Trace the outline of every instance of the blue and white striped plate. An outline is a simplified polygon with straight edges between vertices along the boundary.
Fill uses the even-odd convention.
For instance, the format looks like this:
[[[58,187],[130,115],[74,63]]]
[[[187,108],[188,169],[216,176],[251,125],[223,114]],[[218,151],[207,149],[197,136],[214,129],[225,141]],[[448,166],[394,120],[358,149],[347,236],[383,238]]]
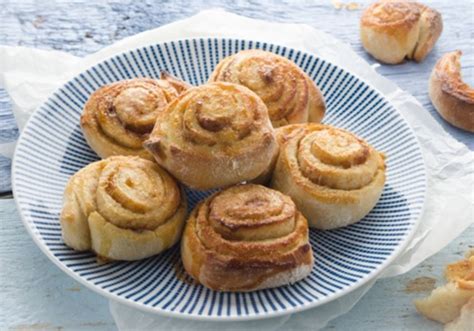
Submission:
[[[268,317],[296,312],[334,300],[372,279],[398,255],[409,242],[422,212],[425,194],[425,170],[421,151],[413,132],[399,113],[379,92],[354,75],[316,56],[291,49],[262,42],[225,39],[197,39],[171,42],[140,48],[114,57],[98,64],[71,80],[50,97],[32,116],[20,137],[13,164],[13,183],[14,193],[23,222],[36,243],[51,260],[69,275],[90,288],[108,297],[144,310],[179,317],[206,319],[248,319]],[[124,79],[136,77],[159,77],[160,70],[165,70],[195,85],[204,83],[220,59],[242,49],[259,48],[288,57],[304,69],[323,91],[328,110],[323,122],[350,130],[387,154],[388,175],[386,185],[380,201],[370,214],[357,224],[333,231],[310,231],[310,237],[314,252],[315,266],[310,276],[294,285],[248,293],[219,293],[192,284],[183,272],[177,246],[157,256],[140,261],[97,264],[94,254],[74,252],[62,242],[58,217],[62,206],[63,191],[68,178],[80,168],[98,159],[85,142],[79,124],[81,111],[89,95],[102,85]],[[206,194],[187,190],[189,204],[192,208]]]

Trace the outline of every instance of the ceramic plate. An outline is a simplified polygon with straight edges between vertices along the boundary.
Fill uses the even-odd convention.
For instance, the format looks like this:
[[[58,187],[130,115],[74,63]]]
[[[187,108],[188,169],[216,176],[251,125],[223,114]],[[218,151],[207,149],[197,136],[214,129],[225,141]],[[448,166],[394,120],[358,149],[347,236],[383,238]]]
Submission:
[[[351,73],[318,57],[288,48],[261,42],[225,39],[192,39],[153,45],[120,54],[90,68],[67,83],[49,98],[32,116],[25,128],[18,143],[13,165],[13,188],[19,212],[25,225],[35,242],[48,257],[66,273],[98,293],[140,309],[172,316],[202,319],[253,319],[292,313],[320,305],[335,299],[362,285],[380,273],[408,244],[422,212],[425,194],[425,170],[420,148],[412,129],[392,105],[375,89]],[[355,225],[332,231],[310,231],[310,238],[314,253],[315,265],[310,276],[294,285],[248,293],[218,293],[190,283],[180,264],[179,245],[159,255],[139,261],[97,264],[94,254],[75,252],[63,244],[58,216],[62,206],[63,190],[69,177],[83,167],[99,158],[86,144],[79,125],[80,114],[89,95],[102,85],[116,81],[136,77],[159,77],[160,70],[165,70],[195,85],[205,83],[219,59],[242,50],[253,48],[265,49],[291,59],[313,79],[321,89],[327,104],[327,113],[323,122],[347,129],[364,138],[379,150],[386,152],[388,170],[386,183],[381,199],[369,215]],[[208,194],[187,190],[188,201],[191,208]]]

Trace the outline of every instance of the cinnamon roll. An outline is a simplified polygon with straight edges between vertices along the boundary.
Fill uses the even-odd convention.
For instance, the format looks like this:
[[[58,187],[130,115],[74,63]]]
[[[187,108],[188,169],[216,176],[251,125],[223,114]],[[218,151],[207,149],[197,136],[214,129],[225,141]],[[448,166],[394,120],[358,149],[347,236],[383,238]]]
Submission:
[[[289,60],[273,53],[260,50],[245,50],[224,59],[219,63],[208,81],[221,81],[244,85],[259,95],[267,106],[270,118],[274,127],[278,127],[293,123],[320,122],[325,114],[325,105],[323,97],[318,87],[298,66]]]
[[[277,129],[277,138],[280,144],[280,154],[273,175],[271,187],[289,195],[294,201],[298,208],[307,218],[310,226],[319,229],[331,229],[349,225],[362,219],[376,204],[384,187],[385,177],[385,168],[384,157],[366,142],[347,131],[329,126],[317,124],[296,124]]]
[[[177,98],[180,92],[188,88],[187,84],[165,73],[160,80],[142,78],[120,81],[101,87],[91,95],[84,108],[81,118],[81,125],[85,138],[92,149],[102,158],[114,155],[134,155],[153,160],[152,156],[143,148],[143,141],[147,139],[154,126],[157,115],[165,109],[170,102]]]
[[[114,156],[88,165],[71,177],[66,187],[64,205],[60,218],[63,238],[68,246],[78,251],[91,250],[101,257],[112,260],[137,260],[157,254],[173,245],[179,240],[186,215],[186,200],[177,183],[167,172],[151,161],[132,156]]]
[[[310,273],[313,263],[312,250],[308,240],[308,227],[306,219],[297,209],[290,198],[281,193],[260,185],[249,184],[235,186],[214,194],[199,204],[192,212],[186,224],[181,244],[181,255],[185,270],[198,282],[211,289],[222,291],[250,291],[293,283],[305,277]]]
[[[415,1],[399,0],[386,0],[374,3],[365,10],[361,18],[360,25],[360,35],[362,44],[366,51],[378,60],[386,63],[393,64],[401,63],[406,58],[421,62],[428,54],[431,51],[442,32],[443,26],[441,14],[435,10]]]
[[[226,83],[213,83],[190,89],[181,95],[163,112],[159,114],[151,136],[145,143],[145,147],[154,155],[156,161],[183,183],[196,189],[206,189],[227,186],[258,177],[267,170],[278,147],[265,105],[257,95],[243,86]]]
[[[439,60],[433,69],[430,79],[429,90],[429,94],[432,102],[439,114],[448,122],[454,126],[470,132],[474,132],[474,89],[462,80],[460,59],[462,52],[458,50],[446,54]]]

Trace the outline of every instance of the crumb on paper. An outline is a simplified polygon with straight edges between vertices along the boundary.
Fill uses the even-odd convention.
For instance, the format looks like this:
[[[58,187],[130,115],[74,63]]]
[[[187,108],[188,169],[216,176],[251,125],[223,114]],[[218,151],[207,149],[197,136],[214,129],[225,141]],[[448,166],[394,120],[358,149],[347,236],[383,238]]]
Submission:
[[[346,9],[350,11],[357,10],[360,8],[360,4],[353,2],[349,2],[351,3],[346,4]]]
[[[35,28],[39,28],[41,25],[45,20],[44,16],[38,15],[32,23]]]
[[[332,3],[335,9],[339,10],[343,8],[344,4],[341,2],[336,0],[332,0]]]
[[[347,4],[337,0],[332,0],[332,4],[335,9],[337,10],[346,9],[344,10],[352,11],[357,10],[361,8],[360,4],[355,2],[351,2],[347,3]]]
[[[468,251],[466,252],[464,256],[465,256],[466,259],[468,259],[472,256],[474,256],[474,246],[470,246]]]
[[[431,277],[418,277],[408,282],[406,286],[404,291],[407,293],[427,292],[433,290],[435,287],[436,279],[435,279]]]
[[[102,265],[112,262],[112,260],[106,257],[105,257],[98,255],[96,257],[96,262],[98,265]]]
[[[78,292],[82,289],[79,287],[72,287],[70,288],[66,288],[66,290],[73,292]]]
[[[103,326],[107,325],[107,323],[102,321],[99,321],[95,322],[89,322],[81,323],[80,326],[92,327],[96,327]]]
[[[31,330],[51,330],[60,331],[64,330],[64,327],[60,326],[52,326],[51,324],[47,323],[36,323],[32,324],[21,324],[11,327],[12,330],[21,331],[26,330],[24,331]]]

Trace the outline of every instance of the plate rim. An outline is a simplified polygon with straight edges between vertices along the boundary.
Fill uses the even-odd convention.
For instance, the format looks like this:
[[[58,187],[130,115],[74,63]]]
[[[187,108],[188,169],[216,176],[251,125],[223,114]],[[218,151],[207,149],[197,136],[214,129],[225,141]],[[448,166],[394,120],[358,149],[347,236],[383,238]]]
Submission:
[[[182,38],[147,44],[139,47],[131,48],[108,57],[76,73],[52,92],[31,114],[23,128],[23,132],[29,128],[45,103],[60,92],[66,93],[64,86],[70,82],[76,80],[85,72],[101,64],[117,57],[158,45],[186,42],[215,40],[219,42],[226,41],[252,42],[254,46],[258,43],[270,45],[309,56],[320,59],[341,70],[350,74],[376,92],[386,101],[390,104],[406,125],[415,139],[421,158],[423,180],[421,185],[423,190],[423,200],[419,214],[409,232],[404,238],[402,243],[395,248],[390,256],[364,277],[360,279],[347,288],[336,293],[318,300],[291,307],[280,311],[266,312],[251,315],[221,316],[200,315],[195,313],[185,313],[165,310],[158,307],[152,307],[136,301],[131,300],[110,292],[98,286],[78,275],[59,260],[47,247],[34,232],[33,228],[23,215],[19,200],[15,196],[17,189],[17,173],[16,168],[17,152],[24,139],[24,134],[19,135],[12,161],[12,190],[16,208],[21,220],[29,235],[40,249],[57,267],[75,280],[98,294],[132,308],[138,309],[144,312],[162,316],[187,320],[210,321],[243,321],[267,319],[302,312],[323,305],[338,299],[360,288],[372,280],[377,281],[379,275],[398,258],[411,242],[425,212],[427,188],[427,173],[426,163],[418,137],[406,118],[390,100],[377,88],[370,82],[342,66],[334,63],[326,58],[304,50],[271,42],[243,38],[219,37],[199,37],[195,38]],[[252,46],[248,49],[260,49]]]

